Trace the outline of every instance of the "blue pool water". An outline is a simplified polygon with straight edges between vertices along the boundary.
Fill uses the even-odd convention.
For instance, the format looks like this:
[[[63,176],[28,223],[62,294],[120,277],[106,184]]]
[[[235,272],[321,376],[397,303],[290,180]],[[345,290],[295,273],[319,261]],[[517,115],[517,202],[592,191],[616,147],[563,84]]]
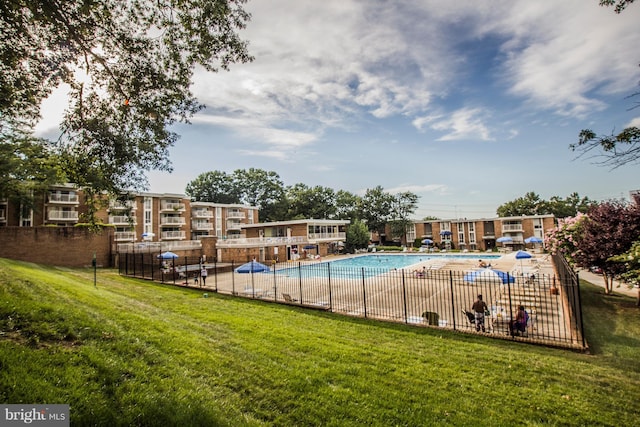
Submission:
[[[388,255],[377,254],[373,255],[366,255],[319,263],[311,264],[302,264],[298,267],[286,268],[277,270],[277,274],[281,274],[290,277],[326,277],[330,275],[338,277],[371,277],[385,273],[391,270],[403,268],[429,260],[440,259],[479,259],[478,254],[472,255],[438,255],[402,254]],[[482,259],[497,259],[501,255],[490,255],[482,254]]]

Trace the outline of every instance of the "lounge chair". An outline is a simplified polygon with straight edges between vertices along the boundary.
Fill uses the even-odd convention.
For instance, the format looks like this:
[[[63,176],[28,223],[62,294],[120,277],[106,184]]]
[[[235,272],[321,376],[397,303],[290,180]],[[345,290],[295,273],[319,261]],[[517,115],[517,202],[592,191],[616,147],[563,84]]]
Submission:
[[[462,309],[463,314],[464,314],[468,321],[470,325],[475,326],[475,315],[470,311],[469,311]]]
[[[283,293],[282,295],[286,303],[292,303],[297,302],[297,299],[292,298],[290,294]]]

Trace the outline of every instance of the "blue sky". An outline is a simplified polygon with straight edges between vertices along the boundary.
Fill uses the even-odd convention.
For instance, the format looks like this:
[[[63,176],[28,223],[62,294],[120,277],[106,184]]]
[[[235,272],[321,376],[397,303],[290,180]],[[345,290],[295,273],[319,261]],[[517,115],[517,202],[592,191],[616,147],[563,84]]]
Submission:
[[[206,171],[257,168],[277,172],[286,186],[301,183],[360,193],[379,185],[389,192],[412,191],[421,197],[415,219],[430,215],[442,218],[475,218],[495,216],[496,208],[533,190],[544,199],[577,193],[595,200],[628,197],[628,191],[640,188],[637,164],[613,170],[593,164],[593,160],[576,160],[568,145],[577,141],[579,130],[589,128],[604,135],[631,125],[640,126],[640,109],[628,110],[636,100],[624,98],[637,90],[640,79],[640,4],[632,4],[620,16],[593,0],[491,1],[485,0],[455,1],[252,0],[246,6],[253,18],[243,34],[256,61],[213,74],[197,71],[193,91],[207,108],[193,118],[192,125],[175,127],[181,138],[171,152],[174,173],[150,173],[150,192],[184,193],[187,183]]]

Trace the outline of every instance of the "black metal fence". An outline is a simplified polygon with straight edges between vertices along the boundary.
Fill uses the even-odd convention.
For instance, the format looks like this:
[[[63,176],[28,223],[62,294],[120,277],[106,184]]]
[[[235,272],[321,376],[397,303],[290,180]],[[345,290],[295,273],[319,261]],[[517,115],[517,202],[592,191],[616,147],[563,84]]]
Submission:
[[[586,347],[583,331],[578,276],[565,263],[563,257],[553,257],[556,274],[541,274],[521,276],[508,274],[501,278],[483,274],[472,280],[465,271],[451,271],[444,268],[421,271],[337,267],[328,262],[270,263],[268,272],[251,272],[243,274],[234,272],[239,265],[234,263],[203,263],[199,258],[158,259],[156,254],[133,254],[120,254],[119,269],[121,274],[184,286],[201,288],[207,292],[216,292],[280,303],[291,304],[353,316],[476,333],[475,319],[469,315],[473,303],[481,294],[488,307],[484,321],[485,335],[542,344],[582,349]],[[523,306],[529,316],[525,331],[513,335],[511,326],[519,306]],[[203,266],[207,271],[206,280],[202,280],[201,273]]]

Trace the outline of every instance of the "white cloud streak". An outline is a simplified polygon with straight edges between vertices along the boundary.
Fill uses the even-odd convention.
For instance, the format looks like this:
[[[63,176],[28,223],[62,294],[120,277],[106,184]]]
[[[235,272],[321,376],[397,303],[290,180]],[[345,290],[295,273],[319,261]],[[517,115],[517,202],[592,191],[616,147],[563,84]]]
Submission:
[[[325,128],[348,128],[362,115],[378,119],[404,115],[417,129],[426,130],[425,126],[444,134],[438,140],[477,138],[484,141],[492,140],[489,124],[483,123],[494,107],[490,105],[450,110],[434,103],[438,99],[445,99],[466,83],[461,78],[468,74],[466,53],[458,48],[457,43],[495,37],[502,41],[494,61],[496,87],[534,107],[551,110],[560,115],[582,117],[607,107],[594,93],[623,92],[634,78],[633,61],[628,61],[628,52],[633,51],[638,40],[633,10],[617,15],[604,8],[578,0],[558,2],[503,1],[403,1],[391,3],[332,0],[322,2],[272,0],[268,2],[250,2],[248,6],[253,18],[244,34],[256,59],[254,63],[234,66],[233,72],[214,75],[198,74],[194,90],[209,108],[206,114],[239,119],[217,122],[244,135],[252,135],[274,145],[310,144],[319,139]],[[304,128],[303,135],[282,131],[291,126]],[[251,129],[257,119],[261,124]],[[503,133],[518,131],[506,128]]]

